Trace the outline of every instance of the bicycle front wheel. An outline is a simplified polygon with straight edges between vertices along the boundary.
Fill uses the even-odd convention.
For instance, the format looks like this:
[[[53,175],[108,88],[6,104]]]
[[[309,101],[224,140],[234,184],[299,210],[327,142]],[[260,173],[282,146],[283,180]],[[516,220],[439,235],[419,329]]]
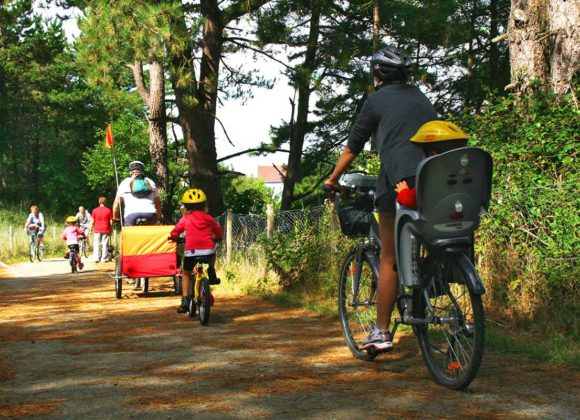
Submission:
[[[44,254],[44,246],[39,244],[37,247],[37,258],[39,262],[42,262]]]
[[[466,388],[476,376],[482,359],[484,348],[484,313],[481,296],[471,293],[467,286],[468,276],[477,275],[474,267],[465,255],[446,256],[430,266],[424,283],[414,296],[416,316],[428,318],[429,323],[417,326],[416,331],[423,359],[435,382],[448,388],[457,390]]]
[[[376,320],[376,301],[378,278],[378,268],[373,265],[364,254],[359,263],[357,250],[353,249],[346,257],[342,267],[339,287],[338,306],[341,325],[346,344],[356,359],[364,360],[372,360],[378,355],[361,348],[362,342],[369,332],[370,327]]]
[[[208,279],[204,277],[201,279],[201,283],[199,301],[199,320],[202,325],[207,325],[209,321],[210,314],[211,300],[211,294],[210,287]]]
[[[34,262],[34,261],[36,254],[36,241],[33,239],[31,239],[30,246],[30,251],[29,256],[30,262]]]

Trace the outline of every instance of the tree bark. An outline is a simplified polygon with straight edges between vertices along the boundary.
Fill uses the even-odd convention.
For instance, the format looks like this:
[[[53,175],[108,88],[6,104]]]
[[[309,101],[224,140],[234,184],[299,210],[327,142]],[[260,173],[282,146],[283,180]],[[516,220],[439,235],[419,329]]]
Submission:
[[[168,191],[167,134],[167,119],[165,101],[165,80],[163,63],[157,62],[153,62],[149,64],[149,77],[150,81],[148,89],[145,84],[144,79],[142,62],[136,60],[134,64],[131,66],[136,84],[138,92],[149,111],[148,120],[149,145],[150,153],[155,172],[159,193],[165,196],[163,207],[166,212],[164,216],[166,219],[171,217],[171,197],[164,194]]]
[[[536,79],[543,85],[547,83],[549,69],[545,56],[548,46],[548,39],[540,37],[546,33],[548,28],[547,9],[547,0],[512,0],[510,16],[508,27],[510,43],[510,58],[512,83],[517,83],[521,90],[527,89],[532,78]]]
[[[302,158],[303,147],[307,129],[309,106],[309,100],[311,93],[311,85],[312,74],[314,70],[316,57],[318,46],[318,40],[320,29],[320,13],[321,11],[320,2],[315,2],[312,9],[308,42],[304,63],[299,67],[297,72],[298,86],[298,101],[296,121],[294,125],[292,138],[290,140],[290,153],[288,158],[287,171],[284,181],[284,187],[282,195],[281,209],[284,210],[290,209],[294,198],[294,188],[299,176],[300,163]]]
[[[580,2],[577,0],[549,0],[548,5],[548,16],[549,28],[553,35],[549,38],[550,42],[550,49],[549,66],[551,70],[550,81],[551,86],[557,94],[561,95],[572,89],[571,83],[580,69]]]
[[[537,79],[543,88],[550,88],[561,95],[570,89],[572,80],[579,69],[580,55],[580,7],[577,0],[512,0],[508,29],[510,44],[511,83],[521,91],[529,89],[531,79]]]

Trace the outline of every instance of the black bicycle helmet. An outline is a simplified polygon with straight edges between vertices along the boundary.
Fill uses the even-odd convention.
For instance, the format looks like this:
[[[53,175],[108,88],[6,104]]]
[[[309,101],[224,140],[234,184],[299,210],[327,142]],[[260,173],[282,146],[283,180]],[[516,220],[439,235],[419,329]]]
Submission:
[[[144,170],[144,165],[142,162],[138,161],[132,161],[129,165],[129,170],[131,171],[135,169],[139,169],[142,173]]]
[[[391,47],[386,47],[376,52],[371,59],[371,67],[374,75],[381,81],[389,81],[400,80],[405,81],[411,68],[412,64],[411,60],[405,56],[402,50]]]

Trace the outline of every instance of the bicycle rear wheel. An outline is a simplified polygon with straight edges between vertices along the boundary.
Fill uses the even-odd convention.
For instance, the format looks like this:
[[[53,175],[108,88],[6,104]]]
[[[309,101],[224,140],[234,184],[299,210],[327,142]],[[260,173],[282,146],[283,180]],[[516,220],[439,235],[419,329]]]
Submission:
[[[74,273],[77,271],[77,255],[75,251],[71,251],[70,256],[70,260],[71,272]]]
[[[209,280],[205,277],[201,279],[201,283],[199,301],[199,320],[202,325],[207,325],[209,321],[210,314],[211,300],[211,293],[210,289]]]
[[[346,257],[342,267],[339,287],[338,306],[342,329],[346,344],[356,358],[362,360],[372,360],[378,355],[361,348],[362,342],[369,332],[369,328],[376,320],[376,298],[378,279],[378,270],[363,254],[361,263],[357,263],[357,250],[353,249]]]
[[[471,293],[467,286],[468,276],[477,275],[473,266],[465,255],[445,257],[432,265],[425,277],[426,282],[414,295],[414,305],[417,316],[430,318],[430,323],[417,326],[416,331],[424,362],[436,383],[457,390],[466,388],[476,376],[482,359],[484,348],[484,313],[481,296]]]

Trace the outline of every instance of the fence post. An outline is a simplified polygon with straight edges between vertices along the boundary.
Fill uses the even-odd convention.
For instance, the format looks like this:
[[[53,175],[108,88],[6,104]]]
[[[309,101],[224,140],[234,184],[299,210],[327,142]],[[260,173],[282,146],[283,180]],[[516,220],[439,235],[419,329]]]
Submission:
[[[53,226],[52,229],[52,239],[56,239],[57,237],[56,227]]]
[[[273,236],[274,230],[274,218],[275,214],[274,209],[274,204],[267,204],[266,214],[267,220],[267,230],[266,228],[267,238],[269,239]]]
[[[14,248],[14,228],[11,224],[9,227],[9,247],[11,254]]]
[[[233,231],[233,213],[231,209],[227,209],[226,214],[226,262],[229,263],[231,262],[232,253]]]

